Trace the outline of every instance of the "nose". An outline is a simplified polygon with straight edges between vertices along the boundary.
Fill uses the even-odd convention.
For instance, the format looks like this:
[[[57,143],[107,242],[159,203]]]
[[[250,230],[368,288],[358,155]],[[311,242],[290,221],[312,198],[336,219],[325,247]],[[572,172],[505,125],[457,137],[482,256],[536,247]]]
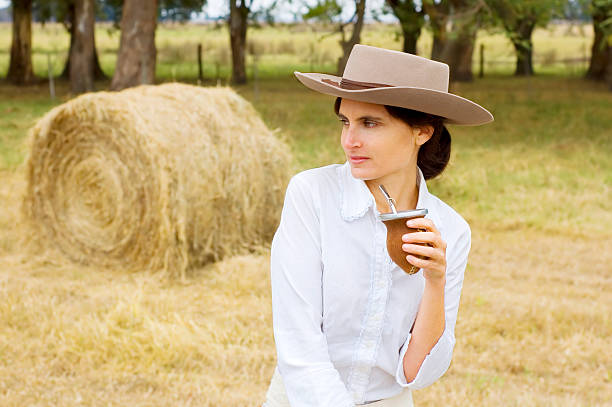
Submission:
[[[353,126],[349,124],[349,126],[343,129],[343,135],[344,143],[347,148],[352,148],[361,147],[362,143],[359,137],[357,129]]]

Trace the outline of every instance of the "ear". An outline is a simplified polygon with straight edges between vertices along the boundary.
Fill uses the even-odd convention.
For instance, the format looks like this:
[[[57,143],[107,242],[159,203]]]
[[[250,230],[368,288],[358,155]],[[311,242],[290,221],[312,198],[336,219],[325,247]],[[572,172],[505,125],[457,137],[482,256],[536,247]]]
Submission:
[[[420,146],[424,144],[432,137],[434,130],[433,126],[429,125],[424,125],[422,126],[413,126],[413,131],[415,143],[416,145]]]

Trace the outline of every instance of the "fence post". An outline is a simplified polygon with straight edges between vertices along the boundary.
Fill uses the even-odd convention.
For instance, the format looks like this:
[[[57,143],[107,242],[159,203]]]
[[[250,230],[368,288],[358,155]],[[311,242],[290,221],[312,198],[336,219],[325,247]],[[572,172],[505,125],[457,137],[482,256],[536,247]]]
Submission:
[[[48,76],[49,84],[50,97],[53,102],[55,99],[55,90],[53,74],[52,69],[51,57],[50,53],[47,53]]]
[[[203,80],[203,76],[202,57],[202,46],[200,42],[197,46],[198,72],[198,79],[201,83]]]
[[[254,89],[254,102],[257,103],[259,98],[258,74],[258,64],[257,66],[258,60],[258,55],[254,54],[256,55],[253,55],[253,69]]]

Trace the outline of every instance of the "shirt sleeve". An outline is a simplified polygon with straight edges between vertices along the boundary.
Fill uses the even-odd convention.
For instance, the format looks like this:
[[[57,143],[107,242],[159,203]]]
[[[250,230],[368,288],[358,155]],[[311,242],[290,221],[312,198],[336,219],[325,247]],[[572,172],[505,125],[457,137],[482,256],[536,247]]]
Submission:
[[[318,212],[315,207],[312,195],[305,181],[294,175],[287,188],[280,224],[271,244],[271,282],[274,338],[277,352],[278,366],[291,407],[353,407],[354,404],[338,372],[331,362],[326,339],[322,330],[322,278],[321,243]]]
[[[408,384],[403,369],[403,360],[411,337],[410,333],[400,350],[399,359],[396,375],[396,381],[403,387],[407,387],[413,390],[423,388],[432,384],[446,372],[450,364],[455,343],[454,331],[456,323],[460,297],[467,260],[471,245],[471,232],[466,223],[467,228],[458,240],[454,247],[447,250],[448,262],[445,290],[445,328],[443,334],[425,358],[415,378]]]

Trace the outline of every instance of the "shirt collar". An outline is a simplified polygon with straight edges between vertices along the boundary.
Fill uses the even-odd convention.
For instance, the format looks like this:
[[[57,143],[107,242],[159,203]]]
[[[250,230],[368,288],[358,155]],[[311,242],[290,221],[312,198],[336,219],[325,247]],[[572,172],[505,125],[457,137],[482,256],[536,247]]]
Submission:
[[[362,217],[366,214],[371,207],[378,213],[375,203],[375,200],[364,180],[353,178],[351,171],[350,165],[348,161],[336,168],[340,181],[342,197],[341,216],[346,221],[352,221]],[[417,184],[419,192],[417,208],[428,208],[430,216],[431,215],[430,202],[430,197],[422,171],[417,167],[418,174],[417,179]]]

